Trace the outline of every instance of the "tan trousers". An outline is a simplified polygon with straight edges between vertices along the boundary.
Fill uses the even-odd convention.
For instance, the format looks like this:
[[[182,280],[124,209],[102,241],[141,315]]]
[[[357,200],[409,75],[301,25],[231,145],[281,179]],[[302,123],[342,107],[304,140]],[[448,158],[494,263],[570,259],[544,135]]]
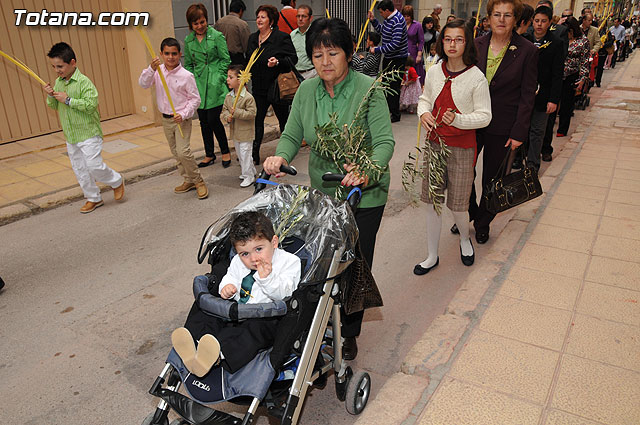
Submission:
[[[170,150],[177,162],[177,169],[186,182],[195,183],[199,183],[203,181],[193,155],[190,148],[190,138],[192,127],[192,119],[184,120],[180,125],[184,136],[183,138],[178,128],[178,124],[174,123],[172,118],[163,118],[162,119],[163,128],[169,145]]]

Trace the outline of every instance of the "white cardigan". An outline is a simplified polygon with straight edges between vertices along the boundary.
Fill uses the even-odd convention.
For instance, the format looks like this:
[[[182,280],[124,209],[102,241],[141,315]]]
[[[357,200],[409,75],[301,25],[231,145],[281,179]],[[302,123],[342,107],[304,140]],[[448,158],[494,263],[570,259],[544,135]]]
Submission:
[[[492,118],[490,93],[488,84],[485,75],[474,65],[469,69],[452,80],[451,89],[453,100],[459,112],[455,116],[452,126],[462,130],[478,129],[485,127],[490,123]],[[435,101],[444,87],[446,78],[442,69],[442,64],[440,63],[429,68],[425,80],[424,90],[419,99],[417,113],[419,117],[426,112],[432,112]]]

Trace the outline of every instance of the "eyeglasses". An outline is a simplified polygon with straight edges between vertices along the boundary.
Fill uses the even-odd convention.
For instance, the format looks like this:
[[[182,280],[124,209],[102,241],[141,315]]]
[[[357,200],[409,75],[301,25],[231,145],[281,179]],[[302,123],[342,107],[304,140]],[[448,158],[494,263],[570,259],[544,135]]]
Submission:
[[[443,38],[444,43],[449,44],[450,44],[454,43],[458,45],[463,44],[465,43],[465,39],[461,37],[452,38],[448,37],[444,37],[446,38]]]
[[[514,18],[514,14],[512,13],[503,13],[494,12],[491,16],[496,19],[504,18],[506,20]]]
[[[561,15],[562,18],[566,18],[573,17],[573,15],[571,14],[567,15]]]

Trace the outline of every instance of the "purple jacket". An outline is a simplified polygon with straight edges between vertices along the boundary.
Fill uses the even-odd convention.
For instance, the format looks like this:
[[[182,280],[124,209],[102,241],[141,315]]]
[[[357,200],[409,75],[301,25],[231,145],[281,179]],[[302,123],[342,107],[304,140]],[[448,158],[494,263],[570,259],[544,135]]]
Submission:
[[[520,142],[525,142],[528,136],[531,116],[533,110],[537,85],[537,73],[538,49],[530,42],[513,31],[511,42],[489,86],[490,90],[492,109],[492,119],[489,125],[480,131],[494,135],[506,135]],[[486,71],[488,50],[490,45],[491,33],[475,39],[478,56],[477,66],[484,74]]]

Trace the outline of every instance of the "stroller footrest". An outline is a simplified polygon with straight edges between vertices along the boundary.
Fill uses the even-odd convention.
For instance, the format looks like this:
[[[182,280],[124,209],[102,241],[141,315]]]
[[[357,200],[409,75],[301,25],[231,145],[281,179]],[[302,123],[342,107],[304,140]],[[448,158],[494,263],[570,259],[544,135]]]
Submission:
[[[199,403],[182,394],[163,388],[157,390],[154,395],[161,398],[170,405],[173,410],[186,420],[191,423],[199,425],[238,425],[242,423],[242,419],[236,417],[210,408]]]

